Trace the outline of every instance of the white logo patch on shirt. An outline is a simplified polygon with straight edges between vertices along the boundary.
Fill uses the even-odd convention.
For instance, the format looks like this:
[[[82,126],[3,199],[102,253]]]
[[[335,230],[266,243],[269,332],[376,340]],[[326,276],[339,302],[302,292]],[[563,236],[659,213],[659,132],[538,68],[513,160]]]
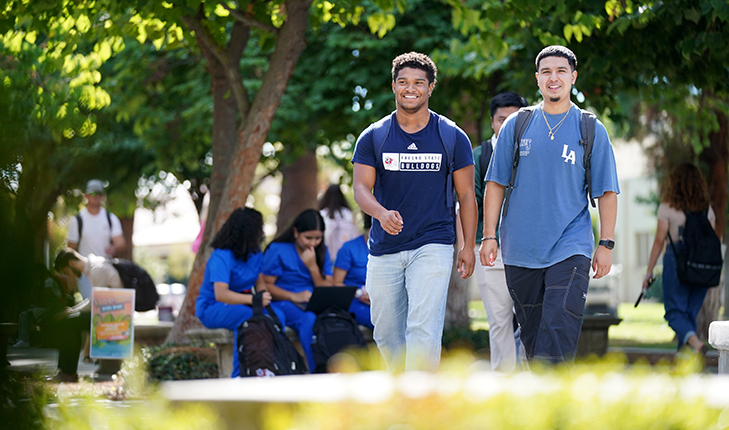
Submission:
[[[418,150],[418,147],[417,146],[414,142],[410,144],[407,148],[409,150]]]
[[[532,139],[528,139],[522,138],[520,142],[520,156],[525,156],[529,155],[530,151],[531,151]]]
[[[393,171],[440,171],[442,160],[442,153],[436,153],[412,154],[408,153],[383,153],[382,157],[383,164],[386,170]]]

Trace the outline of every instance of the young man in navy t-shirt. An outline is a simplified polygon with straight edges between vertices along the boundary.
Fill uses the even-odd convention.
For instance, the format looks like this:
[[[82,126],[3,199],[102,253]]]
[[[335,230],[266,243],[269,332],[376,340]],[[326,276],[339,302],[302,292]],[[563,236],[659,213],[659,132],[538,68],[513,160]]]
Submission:
[[[536,58],[536,79],[544,101],[535,109],[519,143],[520,155],[516,178],[507,213],[500,221],[499,237],[507,284],[514,302],[528,359],[537,359],[553,362],[569,361],[574,357],[581,328],[591,264],[597,279],[608,274],[611,269],[619,187],[613,151],[605,127],[597,120],[591,159],[591,193],[598,201],[600,242],[595,251],[591,219],[588,207],[586,172],[583,161],[584,149],[580,144],[581,132],[581,112],[570,100],[571,91],[577,77],[577,61],[573,52],[566,47],[557,45],[544,48]],[[484,201],[484,235],[479,253],[482,264],[493,267],[497,253],[496,228],[506,188],[511,178],[514,154],[516,114],[505,121],[500,131],[486,178],[487,186]]]
[[[429,57],[421,53],[410,52],[393,59],[392,85],[397,110],[389,117],[388,130],[383,142],[376,142],[378,123],[372,125],[359,136],[353,157],[354,195],[359,206],[374,218],[369,240],[370,257],[367,270],[366,288],[370,296],[374,338],[390,369],[397,368],[403,359],[406,370],[420,369],[435,370],[439,363],[448,286],[452,264],[455,239],[454,206],[449,200],[449,165],[452,160],[452,180],[460,205],[460,215],[464,230],[464,244],[458,253],[458,269],[464,279],[472,274],[475,262],[475,235],[477,212],[474,191],[474,169],[470,141],[461,129],[428,109],[428,102],[436,82],[437,68]],[[442,143],[439,120],[451,124],[447,130],[454,139]],[[447,152],[445,144],[452,146]]]

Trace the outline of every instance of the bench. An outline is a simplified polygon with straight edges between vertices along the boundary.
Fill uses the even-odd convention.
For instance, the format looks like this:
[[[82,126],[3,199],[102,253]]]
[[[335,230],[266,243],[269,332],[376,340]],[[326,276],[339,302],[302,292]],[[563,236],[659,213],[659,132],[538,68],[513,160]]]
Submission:
[[[184,333],[193,344],[203,345],[214,344],[216,349],[219,374],[219,378],[231,378],[233,367],[233,355],[235,340],[233,331],[224,328],[218,329],[198,328],[188,330]],[[297,349],[303,358],[304,355],[303,350],[299,341],[297,333],[293,330],[287,328],[285,331],[287,337]],[[372,342],[372,330],[363,326],[359,326],[360,330],[368,343]]]
[[[623,319],[607,314],[597,314],[595,315],[585,315],[583,318],[582,330],[578,342],[576,355],[579,357],[585,357],[591,355],[601,356],[607,353],[608,347],[608,335],[609,327],[620,323]]]
[[[135,345],[146,346],[158,346],[163,344],[174,324],[173,322],[162,321],[155,323],[135,323],[134,328],[134,337]]]
[[[715,321],[710,323],[708,340],[710,345],[719,351],[718,372],[720,374],[729,374],[729,321]]]

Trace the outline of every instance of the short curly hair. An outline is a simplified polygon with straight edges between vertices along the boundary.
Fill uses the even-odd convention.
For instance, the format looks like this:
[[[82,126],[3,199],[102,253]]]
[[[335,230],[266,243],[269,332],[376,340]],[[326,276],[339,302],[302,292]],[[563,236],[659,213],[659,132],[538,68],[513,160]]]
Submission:
[[[419,69],[425,71],[430,85],[437,83],[437,67],[430,57],[424,54],[416,52],[409,52],[397,56],[392,62],[392,81],[395,81],[401,69],[406,68],[410,68]]]
[[[261,243],[264,237],[263,226],[263,218],[261,213],[251,208],[245,207],[235,209],[223,225],[211,243],[211,247],[217,249],[228,249],[232,251],[236,259],[246,262],[250,255],[261,252]]]
[[[539,70],[540,62],[543,58],[552,57],[559,57],[567,59],[570,66],[573,71],[577,70],[577,60],[576,56],[573,51],[566,47],[561,45],[552,45],[546,47],[540,51],[535,60],[535,65],[538,72]]]

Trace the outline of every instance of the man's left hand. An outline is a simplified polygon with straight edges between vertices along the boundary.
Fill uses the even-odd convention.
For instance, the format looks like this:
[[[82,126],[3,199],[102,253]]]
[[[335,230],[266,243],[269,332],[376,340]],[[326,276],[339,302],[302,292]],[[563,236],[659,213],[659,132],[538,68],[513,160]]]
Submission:
[[[595,252],[592,264],[592,268],[595,273],[593,277],[595,279],[599,279],[603,277],[609,273],[611,268],[612,262],[612,251],[601,245],[600,244]]]
[[[457,269],[460,274],[461,279],[465,279],[469,278],[472,274],[474,269],[475,263],[475,254],[474,247],[462,247],[458,253],[458,260]]]

